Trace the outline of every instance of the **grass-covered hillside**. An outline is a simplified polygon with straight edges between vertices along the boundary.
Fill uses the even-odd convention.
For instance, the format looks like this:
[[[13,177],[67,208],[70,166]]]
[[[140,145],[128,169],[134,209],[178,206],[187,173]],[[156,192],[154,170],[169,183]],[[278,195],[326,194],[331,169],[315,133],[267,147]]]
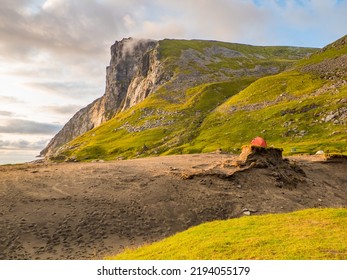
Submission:
[[[257,135],[265,137],[269,144],[284,148],[284,153],[312,153],[318,150],[343,153],[347,152],[346,143],[347,99],[346,68],[347,46],[344,39],[333,44],[307,58],[307,54],[317,50],[303,48],[283,47],[259,47],[210,41],[162,40],[159,46],[159,58],[172,78],[155,92],[151,94],[142,102],[124,112],[117,115],[111,120],[68,143],[59,150],[54,159],[59,160],[73,159],[78,160],[129,158],[171,154],[211,152],[220,149],[229,152],[239,152],[242,145],[246,144]]]
[[[329,152],[347,153],[347,147],[346,137],[347,131],[347,51],[346,36],[335,43],[306,59],[299,61],[294,69],[276,75],[263,78],[258,80],[237,94],[233,96],[208,116],[202,123],[199,136],[191,143],[183,148],[186,152],[193,146],[195,150],[208,151],[219,147],[229,150],[240,146],[256,135],[260,135],[266,138],[270,144],[284,148],[284,153],[313,153],[320,149]]]
[[[118,255],[107,258],[112,259],[152,259],[167,260],[188,259],[192,260],[199,259],[218,259],[259,259],[264,260],[271,259],[284,260],[293,259],[306,260],[347,259],[347,209],[341,209],[318,209],[304,210],[287,214],[275,214],[260,216],[251,216],[223,221],[214,221],[197,226],[155,243],[135,249],[128,249]]]

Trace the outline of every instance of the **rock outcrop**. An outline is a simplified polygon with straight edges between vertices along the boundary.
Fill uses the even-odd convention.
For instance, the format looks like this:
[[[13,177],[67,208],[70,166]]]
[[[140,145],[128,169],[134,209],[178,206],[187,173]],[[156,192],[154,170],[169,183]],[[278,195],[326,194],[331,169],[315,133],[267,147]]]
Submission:
[[[273,48],[269,48],[268,52],[264,52],[263,48],[251,46],[213,41],[177,40],[166,39],[159,41],[128,38],[115,43],[111,48],[111,57],[110,64],[106,70],[106,86],[104,95],[76,113],[57,135],[53,138],[45,149],[41,152],[41,156],[49,158],[55,158],[60,154],[64,159],[66,150],[71,151],[77,147],[65,145],[72,140],[111,119],[117,114],[130,108],[141,102],[149,95],[154,92],[167,93],[163,98],[170,103],[180,104],[187,101],[186,90],[205,84],[223,82],[240,81],[242,85],[264,76],[277,73],[292,65],[299,57],[306,56],[311,49],[303,50],[296,48],[278,47],[280,53]],[[161,120],[155,119],[147,120],[139,126],[125,122],[121,127],[130,132],[137,132],[160,126],[167,126],[176,122],[181,122],[184,114],[183,110],[174,112],[175,118],[164,118],[169,114],[160,108],[156,108],[160,110]],[[282,59],[273,59],[273,57],[284,58],[286,62],[277,62]],[[228,93],[220,98],[227,98]],[[212,102],[211,106],[218,106]],[[144,112],[140,112],[145,119]],[[202,115],[201,119],[206,116]]]
[[[59,147],[75,138],[109,120],[116,114],[129,108],[144,100],[147,96],[157,88],[160,83],[161,71],[161,65],[158,59],[157,41],[151,40],[127,38],[120,41],[111,46],[111,57],[110,64],[106,70],[106,86],[104,95],[76,113],[62,129],[50,142],[45,149],[41,151],[41,156],[48,156],[54,153]]]

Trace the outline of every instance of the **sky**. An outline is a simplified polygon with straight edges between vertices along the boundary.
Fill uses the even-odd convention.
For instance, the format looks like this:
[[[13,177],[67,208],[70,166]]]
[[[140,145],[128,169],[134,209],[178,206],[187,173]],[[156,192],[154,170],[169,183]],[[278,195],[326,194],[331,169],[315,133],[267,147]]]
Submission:
[[[0,164],[20,162],[32,160],[47,143],[78,110],[104,94],[105,84],[105,69],[110,59],[110,46],[115,42],[128,37],[158,39],[170,38],[189,39],[206,39],[260,45],[284,45],[314,47],[323,47],[346,34],[347,18],[347,0],[176,0],[1,0],[0,11]]]

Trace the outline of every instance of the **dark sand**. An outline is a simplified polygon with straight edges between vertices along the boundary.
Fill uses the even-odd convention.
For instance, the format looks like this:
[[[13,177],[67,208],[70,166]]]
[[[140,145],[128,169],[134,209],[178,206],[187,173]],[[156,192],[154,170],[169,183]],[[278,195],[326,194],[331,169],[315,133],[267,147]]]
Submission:
[[[137,246],[155,241],[207,221],[268,213],[287,212],[305,208],[324,207],[347,207],[347,161],[335,162],[321,162],[317,156],[290,158],[290,167],[240,168],[233,165],[233,156],[220,154],[203,154],[201,155],[185,155],[99,163],[31,164],[0,166],[0,259],[100,259],[107,255],[114,254],[129,246]]]

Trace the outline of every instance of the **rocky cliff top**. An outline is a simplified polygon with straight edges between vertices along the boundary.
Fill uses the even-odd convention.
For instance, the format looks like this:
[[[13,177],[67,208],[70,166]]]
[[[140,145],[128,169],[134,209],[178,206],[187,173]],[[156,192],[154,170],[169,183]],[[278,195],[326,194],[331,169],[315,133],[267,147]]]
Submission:
[[[63,128],[50,142],[45,149],[41,151],[41,156],[48,156],[54,153],[59,147],[77,137],[110,119],[118,112],[123,111],[140,102],[155,89],[158,82],[160,67],[155,49],[158,43],[157,41],[146,39],[141,39],[127,38],[120,41],[116,41],[111,47],[111,57],[110,64],[106,69],[106,86],[104,95],[75,114]]]

